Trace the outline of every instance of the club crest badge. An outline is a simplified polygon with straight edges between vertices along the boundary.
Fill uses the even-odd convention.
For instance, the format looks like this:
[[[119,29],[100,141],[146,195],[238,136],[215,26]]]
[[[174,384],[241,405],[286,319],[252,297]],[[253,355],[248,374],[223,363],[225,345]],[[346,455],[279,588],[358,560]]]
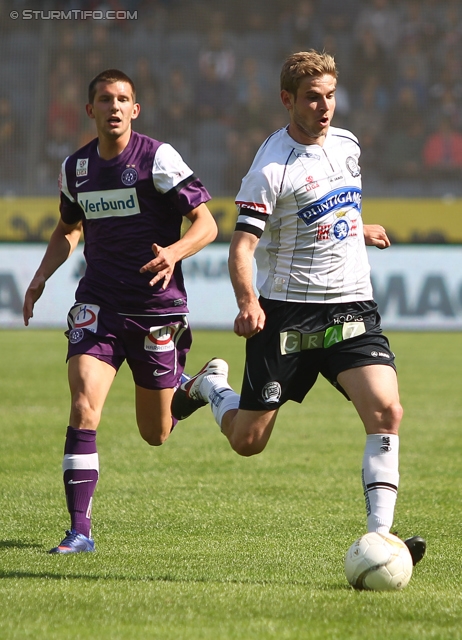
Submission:
[[[124,170],[121,176],[121,179],[122,183],[126,186],[131,186],[136,183],[138,179],[138,174],[137,172],[134,168],[130,167]]]
[[[268,383],[263,387],[262,392],[262,397],[265,403],[276,403],[280,401],[281,395],[281,386],[279,382],[274,381]]]
[[[347,168],[353,177],[359,177],[361,173],[360,168],[357,161],[354,157],[350,156],[346,158],[346,164]]]

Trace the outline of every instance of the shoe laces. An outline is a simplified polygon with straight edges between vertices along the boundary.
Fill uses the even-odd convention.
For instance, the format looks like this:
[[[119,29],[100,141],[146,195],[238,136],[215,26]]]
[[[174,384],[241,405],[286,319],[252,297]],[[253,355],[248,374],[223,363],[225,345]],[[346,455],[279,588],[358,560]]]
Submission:
[[[59,546],[61,546],[65,543],[72,543],[76,541],[79,535],[75,530],[66,530],[66,536],[62,541]]]

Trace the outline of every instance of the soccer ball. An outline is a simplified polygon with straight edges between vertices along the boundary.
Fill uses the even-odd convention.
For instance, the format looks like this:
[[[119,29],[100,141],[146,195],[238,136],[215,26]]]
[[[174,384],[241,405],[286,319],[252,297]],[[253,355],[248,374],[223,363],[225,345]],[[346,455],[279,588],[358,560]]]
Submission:
[[[355,541],[348,550],[345,559],[345,574],[348,581],[355,589],[379,591],[402,589],[407,585],[412,575],[413,565],[412,558],[406,545],[401,539],[390,533],[385,534],[373,532],[369,532]]]

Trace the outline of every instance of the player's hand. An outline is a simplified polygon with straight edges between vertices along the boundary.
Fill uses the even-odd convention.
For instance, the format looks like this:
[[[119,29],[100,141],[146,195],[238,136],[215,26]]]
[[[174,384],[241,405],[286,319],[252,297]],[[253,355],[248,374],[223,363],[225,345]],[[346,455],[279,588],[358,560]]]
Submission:
[[[152,248],[155,258],[140,269],[140,274],[149,271],[156,274],[154,278],[148,283],[152,286],[163,279],[162,289],[165,290],[171,280],[176,262],[176,258],[173,251],[170,247],[162,247],[154,243]]]
[[[234,322],[234,331],[239,337],[249,338],[261,331],[265,327],[266,316],[257,299],[254,301],[242,306]]]
[[[33,316],[33,312],[34,306],[37,301],[41,296],[45,287],[46,281],[44,277],[35,275],[31,282],[25,294],[23,309],[23,317],[25,326],[29,326],[29,321]]]
[[[384,249],[389,247],[391,243],[388,237],[385,229],[380,225],[364,225],[363,229],[365,241],[366,245],[370,246],[374,246],[380,249]]]

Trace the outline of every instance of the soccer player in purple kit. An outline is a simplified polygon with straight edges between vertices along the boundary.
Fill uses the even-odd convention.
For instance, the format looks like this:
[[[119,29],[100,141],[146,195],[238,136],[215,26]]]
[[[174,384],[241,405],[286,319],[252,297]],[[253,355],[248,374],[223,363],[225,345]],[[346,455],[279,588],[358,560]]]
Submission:
[[[192,342],[187,317],[187,299],[180,262],[216,239],[217,226],[206,204],[212,196],[172,146],[132,131],[132,122],[140,112],[132,80],[120,70],[110,69],[99,74],[90,82],[87,114],[95,123],[98,137],[64,160],[60,178],[60,219],[51,237],[43,259],[25,294],[23,313],[26,327],[47,281],[77,246],[83,230],[86,271],[77,288],[75,302],[68,315],[68,371],[71,405],[63,459],[63,477],[71,526],[64,539],[50,553],[64,554],[91,551],[95,548],[91,533],[91,505],[99,473],[96,432],[107,395],[119,367],[126,360],[131,369],[135,385],[136,419],[141,436],[151,445],[161,445],[168,437],[175,423],[170,410],[172,396],[182,377],[186,354]],[[190,227],[181,235],[183,217],[189,218]]]

